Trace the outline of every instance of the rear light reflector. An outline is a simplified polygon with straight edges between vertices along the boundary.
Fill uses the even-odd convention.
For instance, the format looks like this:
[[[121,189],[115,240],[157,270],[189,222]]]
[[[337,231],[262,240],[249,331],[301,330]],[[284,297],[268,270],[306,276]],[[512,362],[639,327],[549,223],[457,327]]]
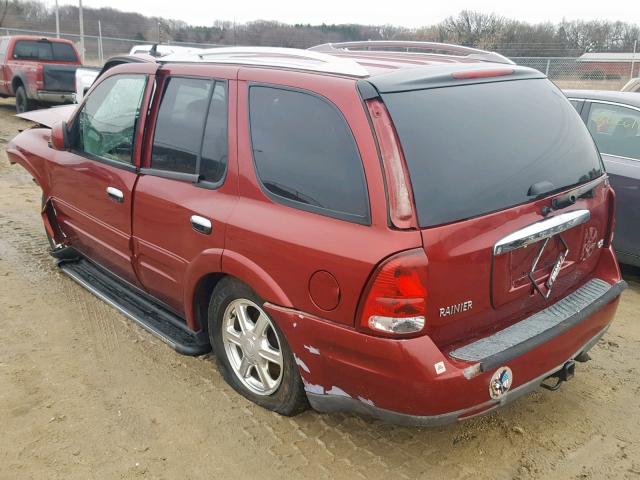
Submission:
[[[42,64],[38,64],[36,68],[36,89],[41,91],[44,87],[43,74],[43,66]]]
[[[388,193],[389,202],[390,218],[392,225],[401,229],[415,228],[417,224],[413,206],[413,197],[410,187],[405,161],[400,145],[398,137],[388,112],[382,101],[376,98],[365,101],[367,106],[380,149]]]
[[[504,76],[509,75],[514,73],[514,69],[510,68],[497,68],[493,69],[477,70],[455,72],[452,74],[452,78],[461,80],[464,79],[487,78],[493,77]]]
[[[370,332],[390,336],[414,335],[421,332],[425,326],[425,319],[427,292],[427,266],[428,262],[424,250],[420,248],[399,253],[383,261],[376,269],[367,286],[359,312],[359,327]]]

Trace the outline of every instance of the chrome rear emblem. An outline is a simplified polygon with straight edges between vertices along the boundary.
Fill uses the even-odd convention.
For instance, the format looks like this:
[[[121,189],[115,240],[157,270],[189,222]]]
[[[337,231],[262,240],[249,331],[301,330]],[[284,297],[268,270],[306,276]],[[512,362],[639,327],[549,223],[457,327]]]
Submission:
[[[557,278],[561,270],[563,264],[568,255],[569,251],[568,245],[564,240],[561,235],[558,234],[558,238],[562,244],[564,249],[558,256],[556,261],[551,271],[547,280],[544,284],[546,291],[545,293],[535,280],[534,275],[535,270],[544,250],[548,244],[550,238],[545,239],[533,262],[532,267],[528,275],[529,279],[536,290],[543,298],[548,299],[551,293],[551,289]]]

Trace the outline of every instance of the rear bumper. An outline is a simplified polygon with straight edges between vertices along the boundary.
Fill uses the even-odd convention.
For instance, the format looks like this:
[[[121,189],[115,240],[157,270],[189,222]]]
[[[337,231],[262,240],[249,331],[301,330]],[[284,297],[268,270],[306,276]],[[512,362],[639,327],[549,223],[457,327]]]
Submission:
[[[457,422],[458,420],[471,418],[477,415],[484,414],[508,404],[521,397],[537,389],[545,379],[562,368],[567,361],[572,360],[581,353],[589,351],[608,330],[608,325],[565,361],[548,371],[516,388],[509,390],[499,401],[489,400],[481,404],[460,410],[436,415],[411,415],[376,407],[370,404],[346,396],[307,394],[311,406],[318,411],[325,412],[350,411],[372,416],[388,423],[409,426],[439,426]]]
[[[370,415],[392,423],[411,425],[443,425],[491,411],[535,389],[546,377],[560,369],[565,363],[591,348],[605,332],[614,316],[624,282],[618,282],[589,306],[580,310],[579,315],[568,314],[566,323],[554,331],[522,349],[510,349],[510,355],[501,357],[497,367],[508,366],[513,372],[512,388],[498,400],[490,399],[489,384],[495,369],[492,363],[482,368],[482,360],[463,361],[439,350],[428,336],[402,340],[373,337],[293,310],[266,304],[266,308],[284,332],[295,355],[310,403],[318,411],[352,411]]]
[[[74,93],[70,92],[61,92],[41,91],[37,91],[34,98],[38,101],[49,103],[74,103]]]

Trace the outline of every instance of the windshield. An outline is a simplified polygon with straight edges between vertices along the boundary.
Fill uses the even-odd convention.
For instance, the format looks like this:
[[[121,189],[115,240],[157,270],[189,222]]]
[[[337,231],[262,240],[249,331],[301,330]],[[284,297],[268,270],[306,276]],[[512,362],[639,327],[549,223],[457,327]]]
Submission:
[[[539,196],[596,178],[603,173],[600,157],[588,132],[577,113],[561,92],[546,79],[530,79],[476,84],[383,94],[383,98],[397,130],[409,170],[420,226],[427,227],[464,219],[511,207],[534,199]]]

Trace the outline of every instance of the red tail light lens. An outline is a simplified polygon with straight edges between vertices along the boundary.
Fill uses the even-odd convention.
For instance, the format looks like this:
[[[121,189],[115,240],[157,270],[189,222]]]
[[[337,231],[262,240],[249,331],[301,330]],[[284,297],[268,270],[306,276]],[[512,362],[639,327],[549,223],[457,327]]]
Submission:
[[[42,64],[38,64],[36,68],[36,87],[39,91],[40,90],[44,88],[43,75],[43,66]]]
[[[373,333],[390,336],[414,335],[424,330],[427,292],[427,257],[421,248],[402,252],[387,259],[379,265],[369,282],[360,310],[360,327]]]
[[[380,99],[371,99],[366,102],[377,139],[382,159],[388,192],[391,222],[395,227],[403,229],[415,228],[417,224],[414,213],[412,192],[410,186],[404,158],[398,137],[386,107]]]

